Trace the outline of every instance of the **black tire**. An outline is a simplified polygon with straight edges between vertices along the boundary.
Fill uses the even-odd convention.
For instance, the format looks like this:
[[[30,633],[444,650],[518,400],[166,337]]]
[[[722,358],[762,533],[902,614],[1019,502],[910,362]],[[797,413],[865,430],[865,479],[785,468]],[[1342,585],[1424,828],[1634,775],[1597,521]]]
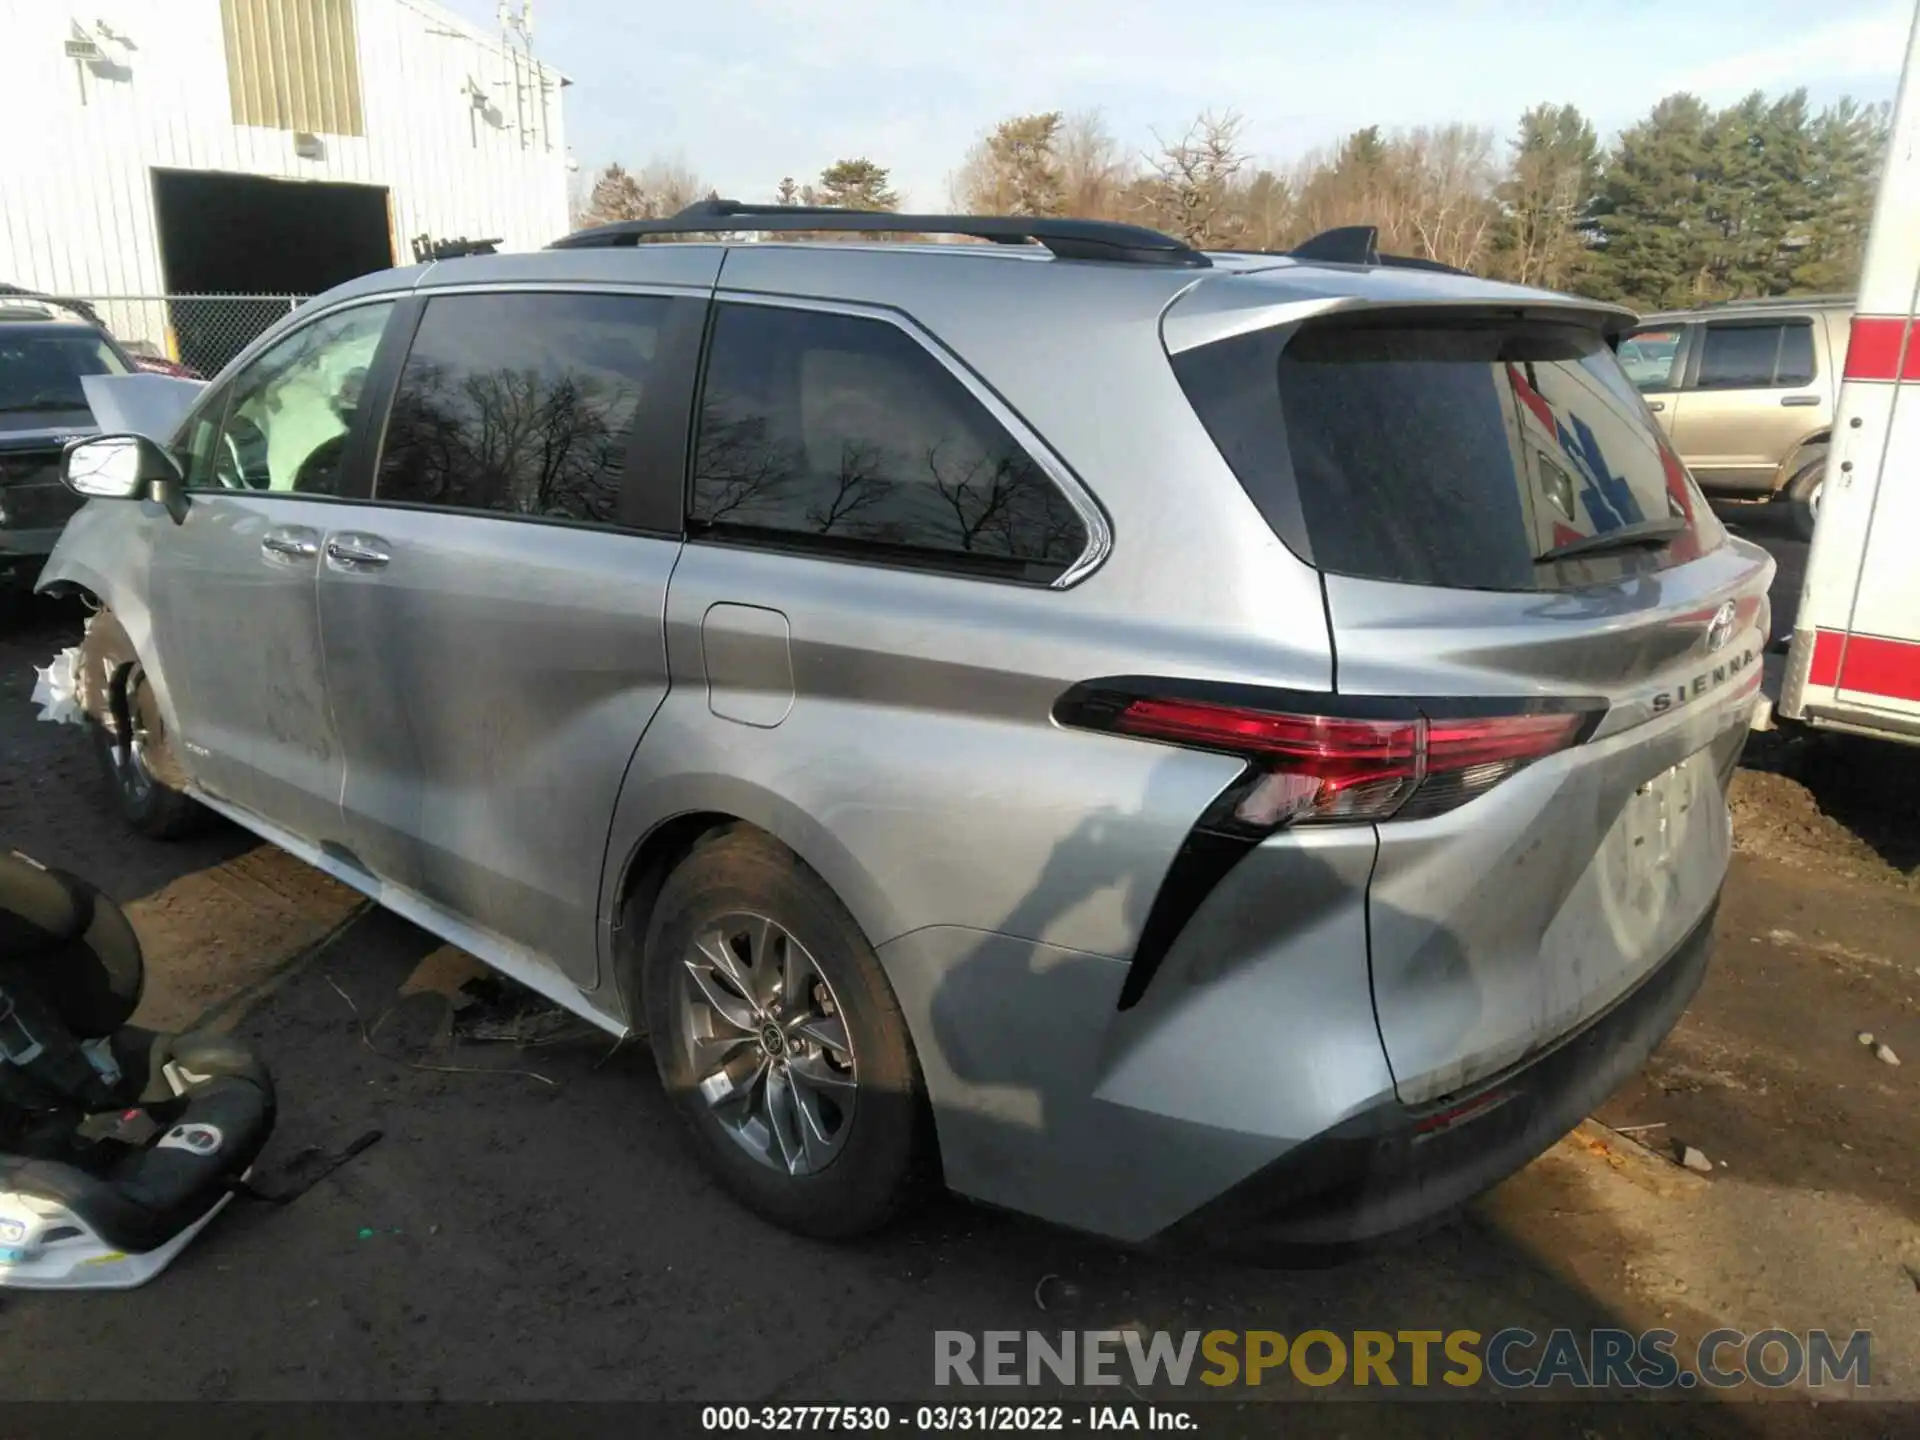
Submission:
[[[870,944],[838,898],[797,856],[761,832],[739,826],[704,839],[668,877],[653,908],[642,956],[642,998],[657,1068],[705,1163],[743,1205],[788,1230],[817,1238],[846,1239],[879,1229],[905,1211],[930,1188],[938,1167],[922,1076],[903,1015]],[[857,1086],[835,1154],[813,1173],[789,1173],[750,1151],[700,1091],[684,997],[692,992],[685,963],[697,937],[743,911],[767,918],[805,949],[849,1040]],[[765,1051],[735,1040],[743,1064],[754,1065]]]
[[[171,840],[187,837],[204,828],[209,813],[164,777],[180,775],[158,706],[139,666],[130,666],[123,681],[113,729],[95,722],[91,727],[95,750],[112,804],[132,830],[153,840]],[[140,753],[136,756],[125,738],[131,734],[140,735]]]
[[[1827,464],[1827,450],[1823,447],[1805,452],[1802,462],[1784,489],[1783,495],[1789,507],[1790,518],[1796,536],[1804,542],[1812,539],[1817,518],[1819,500]]]

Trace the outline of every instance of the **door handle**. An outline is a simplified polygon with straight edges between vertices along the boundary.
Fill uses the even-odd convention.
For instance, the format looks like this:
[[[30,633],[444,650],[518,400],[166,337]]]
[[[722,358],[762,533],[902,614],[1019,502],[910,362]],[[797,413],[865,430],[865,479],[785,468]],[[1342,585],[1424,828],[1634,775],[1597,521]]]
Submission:
[[[1652,400],[1647,402],[1648,409],[1655,412],[1659,412],[1665,409],[1665,402],[1660,400]]]
[[[1784,407],[1808,407],[1817,406],[1820,402],[1820,397],[1812,395],[1789,395],[1782,398],[1779,403]]]
[[[391,555],[384,541],[374,536],[358,534],[344,534],[331,537],[326,541],[325,552],[329,563],[340,570],[360,571],[384,568],[390,561]]]
[[[262,552],[273,558],[293,560],[312,559],[320,553],[320,545],[314,533],[299,527],[282,527],[268,530],[260,541]]]

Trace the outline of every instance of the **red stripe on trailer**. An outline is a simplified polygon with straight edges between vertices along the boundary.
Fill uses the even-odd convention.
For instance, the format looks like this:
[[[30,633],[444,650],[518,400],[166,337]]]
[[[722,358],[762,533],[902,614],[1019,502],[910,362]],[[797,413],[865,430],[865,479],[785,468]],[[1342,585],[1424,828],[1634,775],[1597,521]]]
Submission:
[[[1909,701],[1920,701],[1920,642],[1820,629],[1816,636],[1808,677],[1808,684]]]
[[[1837,684],[1846,637],[1844,633],[1823,629],[1817,631],[1806,683],[1830,688]]]
[[[1903,355],[1907,348],[1909,317],[1855,316],[1852,322],[1844,379],[1891,382],[1902,377]],[[1920,354],[1904,356],[1909,368],[1920,361]],[[1920,378],[1920,371],[1908,368],[1907,378]]]
[[[1856,634],[1851,636],[1846,647],[1841,684],[1843,689],[1908,701],[1920,701],[1920,643]]]

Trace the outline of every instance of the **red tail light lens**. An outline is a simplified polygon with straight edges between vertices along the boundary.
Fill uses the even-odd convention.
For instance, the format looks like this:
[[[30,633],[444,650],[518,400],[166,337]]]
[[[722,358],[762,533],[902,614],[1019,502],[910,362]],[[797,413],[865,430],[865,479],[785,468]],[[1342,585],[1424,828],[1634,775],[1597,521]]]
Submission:
[[[1260,773],[1235,806],[1234,819],[1258,829],[1300,823],[1426,818],[1466,803],[1533,761],[1576,743],[1589,717],[1577,711],[1464,717],[1372,719],[1265,710],[1178,698],[1140,697],[1103,712],[1109,727],[1121,733],[1247,757]]]

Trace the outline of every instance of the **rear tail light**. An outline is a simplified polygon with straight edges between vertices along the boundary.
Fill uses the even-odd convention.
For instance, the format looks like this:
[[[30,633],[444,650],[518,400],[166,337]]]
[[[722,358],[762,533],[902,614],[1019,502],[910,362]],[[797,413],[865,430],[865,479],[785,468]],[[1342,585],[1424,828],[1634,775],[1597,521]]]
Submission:
[[[1532,762],[1585,741],[1605,711],[1604,700],[1486,702],[1333,696],[1151,677],[1118,677],[1076,685],[1058,700],[1053,713],[1058,723],[1235,756],[1247,763],[1197,818],[1169,865],[1144,920],[1116,1006],[1123,1011],[1140,1002],[1158,968],[1197,909],[1237,862],[1278,828],[1300,824],[1359,823],[1423,818],[1447,812],[1483,794]]]
[[[1248,774],[1226,796],[1233,825],[1264,832],[1288,824],[1378,821],[1429,817],[1464,804],[1538,759],[1578,743],[1589,727],[1591,711],[1559,710],[1455,716],[1428,713],[1416,702],[1406,702],[1406,714],[1385,718],[1346,716],[1153,694],[1096,698],[1083,693],[1077,704],[1063,705],[1063,721],[1242,757],[1250,762]]]

